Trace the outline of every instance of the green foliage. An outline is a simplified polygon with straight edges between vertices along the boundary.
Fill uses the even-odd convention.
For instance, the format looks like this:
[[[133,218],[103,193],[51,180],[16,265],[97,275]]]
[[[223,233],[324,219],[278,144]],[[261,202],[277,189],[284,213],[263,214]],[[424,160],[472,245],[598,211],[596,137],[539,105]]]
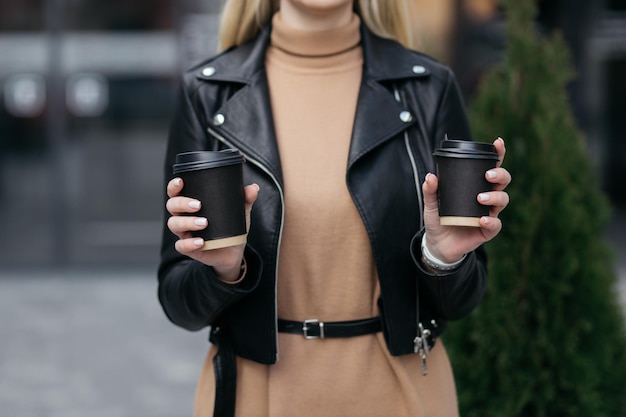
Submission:
[[[512,174],[513,181],[507,190],[512,202],[501,215],[504,227],[500,235],[487,245],[490,259],[489,287],[484,303],[468,318],[453,324],[444,338],[455,370],[461,413],[465,417],[626,416],[626,329],[622,308],[615,290],[616,279],[612,252],[602,236],[609,214],[609,204],[599,188],[593,167],[589,160],[583,135],[577,130],[568,102],[566,85],[573,75],[567,49],[560,36],[541,37],[534,28],[535,1],[506,0],[508,47],[502,65],[485,76],[478,95],[469,108],[474,138],[487,142],[500,135],[506,141],[507,153],[504,165]]]

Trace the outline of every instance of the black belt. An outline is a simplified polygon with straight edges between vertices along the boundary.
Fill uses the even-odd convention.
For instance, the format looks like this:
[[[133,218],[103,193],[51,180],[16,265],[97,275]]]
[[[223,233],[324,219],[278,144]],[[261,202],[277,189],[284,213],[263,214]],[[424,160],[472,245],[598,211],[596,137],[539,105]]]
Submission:
[[[278,331],[285,333],[300,334],[306,339],[331,338],[354,337],[378,332],[382,330],[382,326],[380,317],[373,318],[344,321],[325,322],[313,319],[302,321],[297,321],[278,319]]]
[[[214,410],[214,417],[231,417],[235,415],[236,392],[236,360],[230,340],[214,328],[211,332],[211,341],[217,344],[219,350],[213,360],[214,370],[216,381],[216,392]],[[278,332],[300,334],[307,339],[353,337],[382,331],[381,317],[347,321],[323,322],[315,319],[302,322],[278,319]]]
[[[228,336],[221,333],[216,327],[211,330],[211,341],[219,347],[217,353],[213,360],[214,370],[216,381],[216,392],[214,410],[214,417],[231,417],[235,416],[236,392],[236,357]],[[375,333],[382,330],[382,321],[381,317],[347,321],[323,322],[316,320],[295,321],[278,319],[278,331],[288,333],[299,334],[308,339],[352,337]],[[423,328],[420,324],[421,333],[427,342],[430,349],[433,345],[435,338],[443,332],[444,327],[433,320]],[[428,335],[424,334],[423,329],[429,329]]]

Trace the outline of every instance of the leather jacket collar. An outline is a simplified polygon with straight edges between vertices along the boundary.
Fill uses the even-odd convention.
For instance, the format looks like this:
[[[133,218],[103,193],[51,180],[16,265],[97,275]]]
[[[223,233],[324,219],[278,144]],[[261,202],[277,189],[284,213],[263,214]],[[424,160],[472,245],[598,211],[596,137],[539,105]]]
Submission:
[[[406,52],[399,44],[376,37],[361,24],[361,38],[366,66],[365,71],[373,81],[389,81],[398,79],[422,77],[430,75],[428,67],[415,68],[416,62],[413,55],[407,56]],[[258,73],[264,71],[265,52],[270,41],[271,27],[268,26],[261,31],[258,38],[240,47],[228,49],[209,64],[215,68],[215,74],[206,76],[202,72],[206,65],[198,66],[197,71],[197,76],[202,79],[207,79],[250,84]]]
[[[273,176],[282,184],[282,175],[270,109],[269,94],[264,64],[266,50],[270,40],[271,27],[266,27],[255,40],[240,47],[228,50],[210,62],[196,68],[194,72],[198,79],[213,82],[234,83],[241,84],[241,90],[223,105],[219,113],[221,120],[216,118],[213,123],[219,124],[219,129],[228,136],[233,145],[267,166]],[[364,58],[363,80],[359,97],[349,157],[349,167],[370,150],[402,131],[414,122],[413,116],[390,92],[385,86],[396,80],[430,77],[431,73],[424,61],[431,61],[417,53],[410,55],[398,44],[375,36],[361,24],[361,35]],[[256,126],[254,147],[238,138],[246,138],[249,126]],[[237,118],[237,123],[227,123],[230,118]]]

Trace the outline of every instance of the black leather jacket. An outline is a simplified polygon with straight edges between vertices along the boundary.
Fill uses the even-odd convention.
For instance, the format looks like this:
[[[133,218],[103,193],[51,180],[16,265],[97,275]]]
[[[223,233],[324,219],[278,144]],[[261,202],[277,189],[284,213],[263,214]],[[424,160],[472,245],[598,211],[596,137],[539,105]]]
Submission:
[[[404,48],[395,42],[377,37],[361,26],[364,65],[346,173],[347,186],[369,234],[381,287],[380,309],[383,320],[383,330],[389,351],[394,355],[414,353],[419,321],[432,328],[431,320],[437,320],[436,334],[442,332],[446,320],[464,317],[482,300],[486,284],[486,256],[482,248],[468,255],[460,267],[451,273],[432,276],[420,265],[420,246],[423,206],[421,184],[426,174],[435,170],[432,156],[433,146],[447,135],[453,138],[471,138],[461,98],[451,70],[427,56]],[[176,153],[193,150],[213,150],[231,147],[237,148],[245,155],[244,178],[246,184],[256,182],[261,189],[251,215],[251,227],[245,252],[248,268],[246,278],[238,286],[222,283],[211,268],[179,254],[173,246],[177,238],[165,227],[159,271],[159,299],[166,314],[173,323],[190,330],[212,326],[212,341],[226,334],[236,354],[264,364],[275,363],[278,353],[276,323],[277,268],[284,212],[283,181],[273,125],[264,61],[270,31],[268,27],[254,41],[221,54],[185,72],[179,106],[172,125],[165,166],[167,180],[172,178],[171,169]]]

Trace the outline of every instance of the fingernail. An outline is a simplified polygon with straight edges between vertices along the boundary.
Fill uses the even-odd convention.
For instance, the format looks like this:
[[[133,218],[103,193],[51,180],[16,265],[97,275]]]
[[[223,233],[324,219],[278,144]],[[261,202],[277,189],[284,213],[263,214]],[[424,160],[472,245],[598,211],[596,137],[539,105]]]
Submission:
[[[193,242],[194,245],[197,246],[202,246],[204,243],[203,239],[195,239]]]
[[[188,204],[190,208],[195,209],[199,209],[201,205],[200,201],[196,200],[193,200],[188,203]]]
[[[175,187],[179,187],[181,183],[181,179],[179,178],[175,178],[173,182]]]
[[[429,179],[432,174],[433,173],[427,173],[425,177],[425,182],[428,183],[429,181]]]
[[[260,190],[260,186],[258,184],[254,183],[255,187],[256,186],[258,192]]]
[[[490,199],[490,198],[489,194],[483,193],[482,193],[478,195],[479,200],[484,202],[485,201],[489,201]]]
[[[483,224],[488,225],[491,223],[491,219],[488,217],[482,217],[482,220]]]
[[[204,226],[208,224],[208,222],[206,218],[198,218],[194,220],[194,224],[200,226]]]
[[[487,171],[487,176],[492,179],[496,178],[497,174],[495,171],[491,170]]]

